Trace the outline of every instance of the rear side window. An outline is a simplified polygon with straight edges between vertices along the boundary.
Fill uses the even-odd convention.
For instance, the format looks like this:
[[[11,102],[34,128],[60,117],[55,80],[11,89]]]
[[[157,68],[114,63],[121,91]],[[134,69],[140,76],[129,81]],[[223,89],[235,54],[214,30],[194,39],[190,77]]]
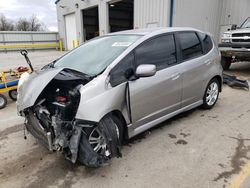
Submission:
[[[175,42],[173,34],[169,34],[169,35],[160,36],[149,41],[144,43],[135,50],[136,58],[136,62],[137,66],[143,64],[152,64],[156,65],[157,70],[160,70],[165,68],[176,63],[177,62],[176,53],[176,49]]]
[[[208,53],[213,47],[213,43],[211,37],[208,35],[203,33],[199,33],[199,35],[201,39],[201,40],[203,43],[203,48],[204,54]]]
[[[181,47],[182,55],[182,60],[188,60],[199,56],[202,55],[202,47],[199,39],[195,32],[182,32],[184,33],[179,33],[179,38]]]

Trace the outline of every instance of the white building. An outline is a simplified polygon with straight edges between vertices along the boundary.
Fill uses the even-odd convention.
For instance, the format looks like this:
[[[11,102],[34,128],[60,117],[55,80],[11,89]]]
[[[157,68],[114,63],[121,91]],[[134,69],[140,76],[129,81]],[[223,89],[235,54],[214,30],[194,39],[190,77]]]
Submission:
[[[63,41],[64,47],[67,49],[71,49],[76,45],[99,35],[122,30],[142,28],[153,27],[185,26],[197,28],[212,33],[217,40],[219,39],[220,33],[224,30],[231,24],[241,24],[246,18],[250,16],[250,0],[56,0],[60,39],[61,38]]]

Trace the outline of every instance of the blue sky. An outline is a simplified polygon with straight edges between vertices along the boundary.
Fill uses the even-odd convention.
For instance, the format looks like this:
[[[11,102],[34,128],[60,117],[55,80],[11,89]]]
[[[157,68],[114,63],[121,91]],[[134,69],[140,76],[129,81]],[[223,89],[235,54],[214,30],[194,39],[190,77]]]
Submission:
[[[39,20],[41,20],[47,27],[50,31],[57,31],[57,24],[56,9],[55,0],[0,0],[0,14],[3,14],[8,18],[16,21],[18,18],[23,17],[27,17],[27,18],[35,14]]]

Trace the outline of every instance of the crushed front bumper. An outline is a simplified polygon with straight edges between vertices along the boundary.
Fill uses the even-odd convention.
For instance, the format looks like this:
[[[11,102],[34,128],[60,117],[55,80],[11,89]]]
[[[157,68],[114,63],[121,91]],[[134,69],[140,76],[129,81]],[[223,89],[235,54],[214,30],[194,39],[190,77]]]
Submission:
[[[60,128],[62,124],[58,121],[57,129],[53,127],[53,121],[52,124],[51,131],[43,127],[32,110],[25,111],[26,119],[25,125],[28,131],[43,145],[50,151],[60,151],[64,154],[65,158],[73,163],[79,162],[84,165],[90,167],[98,167],[106,165],[110,159],[114,156],[121,157],[120,148],[120,144],[117,138],[117,131],[111,128],[110,124],[92,122],[81,120],[76,120],[72,122],[72,130],[68,131],[62,127]],[[107,147],[110,149],[110,153],[108,156],[94,151],[92,147],[89,142],[88,135],[83,129],[88,128],[92,128],[96,127],[98,125],[100,133],[105,136],[104,137],[107,143]],[[58,132],[56,131],[61,130]]]
[[[78,149],[81,136],[82,132],[82,127],[81,127],[76,124],[75,125],[72,121],[72,129],[69,134],[65,131],[61,130],[60,134],[56,135],[54,130],[52,126],[50,130],[46,130],[41,124],[35,115],[31,110],[27,110],[25,118],[26,116],[25,126],[28,132],[29,132],[43,145],[49,150],[52,151],[62,151],[65,155],[65,157],[73,163],[75,163],[77,159]]]

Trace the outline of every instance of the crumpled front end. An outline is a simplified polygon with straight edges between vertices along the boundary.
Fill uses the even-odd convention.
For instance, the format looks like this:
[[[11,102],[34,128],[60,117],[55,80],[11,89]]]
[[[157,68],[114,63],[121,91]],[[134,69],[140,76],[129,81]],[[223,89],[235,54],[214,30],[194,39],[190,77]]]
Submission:
[[[59,68],[55,69],[50,69],[46,70],[36,71],[32,73],[24,80],[23,77],[24,74],[22,75],[18,85],[17,110],[19,114],[20,113],[25,109],[34,105],[37,99],[43,90],[56,75],[63,70],[62,68]]]
[[[66,158],[70,160],[74,163],[76,162],[79,142],[81,137],[82,129],[75,121],[75,116],[77,112],[81,96],[79,90],[86,84],[91,81],[91,77],[88,76],[76,71],[68,69],[51,69],[47,70],[32,73],[26,83],[19,87],[19,94],[17,103],[18,113],[26,118],[25,125],[28,131],[40,142],[51,151],[61,151],[65,154]]]

